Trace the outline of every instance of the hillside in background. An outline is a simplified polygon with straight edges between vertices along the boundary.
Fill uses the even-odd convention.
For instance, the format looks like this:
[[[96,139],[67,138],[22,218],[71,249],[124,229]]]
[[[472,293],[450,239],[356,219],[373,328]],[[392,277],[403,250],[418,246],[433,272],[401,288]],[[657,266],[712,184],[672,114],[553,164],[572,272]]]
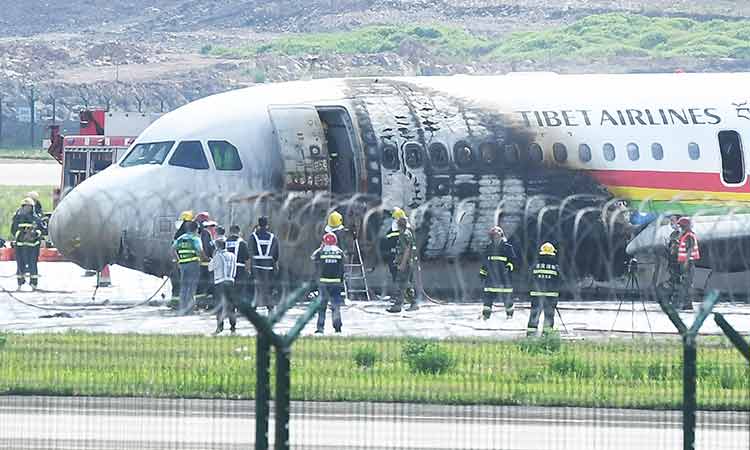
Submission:
[[[28,127],[19,111],[28,105],[33,86],[42,127],[52,118],[53,103],[58,122],[83,106],[104,106],[124,110],[168,110],[206,95],[256,83],[332,76],[486,74],[525,70],[548,70],[564,72],[736,71],[750,69],[750,2],[736,0],[630,0],[626,2],[597,0],[309,0],[305,2],[286,0],[265,1],[239,0],[69,0],[65,2],[0,0],[0,91],[3,119],[2,145],[28,145]]]

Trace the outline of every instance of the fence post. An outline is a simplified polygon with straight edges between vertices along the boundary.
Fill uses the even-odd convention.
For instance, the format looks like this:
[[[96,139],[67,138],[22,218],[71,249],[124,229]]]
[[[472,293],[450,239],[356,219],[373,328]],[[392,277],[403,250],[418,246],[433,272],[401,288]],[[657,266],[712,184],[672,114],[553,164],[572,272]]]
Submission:
[[[707,294],[699,309],[693,324],[688,328],[672,305],[666,302],[660,301],[659,305],[682,336],[683,350],[683,450],[694,450],[695,446],[696,413],[697,407],[697,335],[703,323],[712,310],[719,297],[719,292],[714,290]]]
[[[288,347],[276,349],[276,380],[275,403],[275,449],[289,449],[290,398],[291,376],[290,370],[291,366],[290,356],[292,350]]]
[[[270,344],[268,338],[258,332],[256,343],[256,402],[256,431],[255,450],[268,450],[268,439],[270,388]]]
[[[714,315],[714,320],[733,344],[750,364],[750,346],[742,337],[724,318],[722,314],[716,313]]]

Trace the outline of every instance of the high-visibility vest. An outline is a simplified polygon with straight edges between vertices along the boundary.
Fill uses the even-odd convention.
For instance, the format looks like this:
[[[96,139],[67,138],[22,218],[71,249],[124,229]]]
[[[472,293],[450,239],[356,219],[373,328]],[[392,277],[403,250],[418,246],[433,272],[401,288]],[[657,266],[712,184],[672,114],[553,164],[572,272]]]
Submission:
[[[194,247],[192,237],[185,237],[189,235],[184,235],[178,239],[176,249],[178,256],[178,263],[183,264],[200,261],[200,256]]]
[[[238,259],[237,260],[236,266],[240,268],[244,268],[245,266],[244,262],[239,262],[239,246],[245,241],[240,237],[231,236],[225,240],[226,245],[226,250],[231,253],[235,255]]]
[[[697,237],[692,231],[690,231],[685,233],[680,237],[679,241],[677,261],[681,263],[689,260],[694,261],[700,259],[700,254]],[[688,256],[687,243],[687,238],[690,237],[693,239],[693,247]]]
[[[35,223],[24,223],[26,222],[17,224],[18,228],[14,237],[16,242],[16,247],[36,247],[40,245],[41,232],[37,229]]]
[[[251,257],[253,262],[252,267],[259,270],[270,271],[274,270],[273,264],[274,264],[271,254],[272,244],[275,237],[272,233],[269,233],[269,239],[264,240],[259,238],[258,234],[255,231],[252,235],[254,238],[256,245],[257,253]],[[267,246],[264,252],[262,246]]]
[[[326,246],[319,254],[319,259],[322,265],[319,282],[323,284],[341,284],[343,281],[343,255],[344,255],[342,250],[336,246]]]

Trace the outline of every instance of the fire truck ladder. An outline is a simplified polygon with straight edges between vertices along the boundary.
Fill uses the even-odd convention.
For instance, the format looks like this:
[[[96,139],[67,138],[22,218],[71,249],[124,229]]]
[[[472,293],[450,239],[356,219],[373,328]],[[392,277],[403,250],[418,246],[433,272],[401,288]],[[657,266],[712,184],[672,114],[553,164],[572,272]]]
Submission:
[[[371,300],[367,279],[358,239],[355,237],[353,241],[355,252],[350,255],[349,259],[349,263],[344,265],[345,269],[344,278],[344,285],[345,295],[347,299],[352,300],[351,294],[363,294],[367,301]],[[352,284],[357,285],[358,288],[353,288]]]

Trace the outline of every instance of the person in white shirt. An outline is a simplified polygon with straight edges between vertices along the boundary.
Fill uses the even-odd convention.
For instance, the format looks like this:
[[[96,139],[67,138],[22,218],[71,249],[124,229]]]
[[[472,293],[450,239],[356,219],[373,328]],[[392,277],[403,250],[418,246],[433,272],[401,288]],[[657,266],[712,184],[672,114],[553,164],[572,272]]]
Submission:
[[[209,263],[208,270],[213,273],[214,279],[214,289],[217,300],[217,327],[214,333],[216,335],[222,332],[224,327],[224,321],[228,316],[232,333],[236,332],[236,305],[233,298],[233,290],[236,271],[236,257],[233,253],[226,251],[226,240],[216,240],[215,243],[216,248],[212,258]]]

